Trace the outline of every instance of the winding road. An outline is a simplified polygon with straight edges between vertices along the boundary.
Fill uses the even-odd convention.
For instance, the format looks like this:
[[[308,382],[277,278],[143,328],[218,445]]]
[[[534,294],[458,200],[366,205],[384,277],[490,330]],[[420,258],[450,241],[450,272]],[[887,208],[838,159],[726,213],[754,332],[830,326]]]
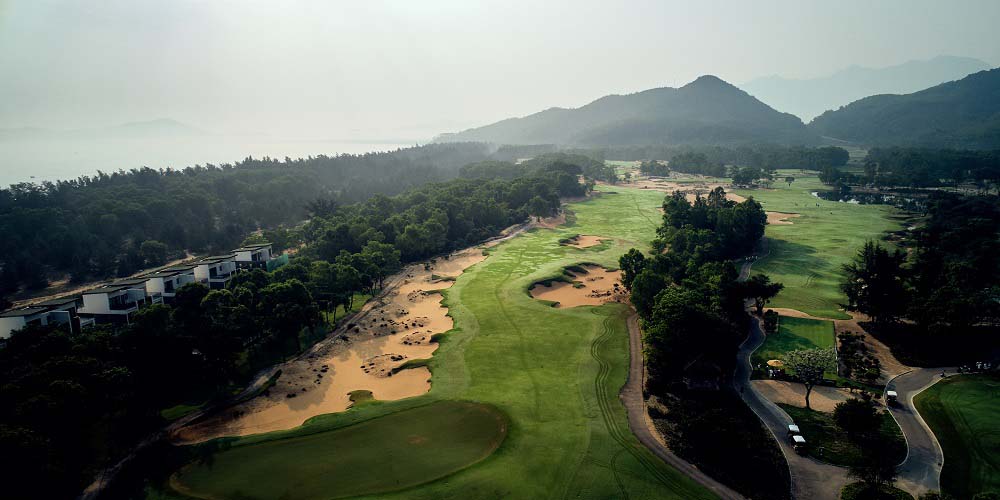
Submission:
[[[793,498],[815,500],[837,500],[842,487],[848,484],[847,469],[823,463],[815,459],[796,453],[786,437],[787,425],[792,424],[792,419],[781,409],[758,393],[749,382],[752,371],[750,356],[763,342],[765,337],[760,327],[760,323],[755,319],[752,323],[749,335],[739,349],[737,369],[733,381],[734,387],[740,394],[745,403],[751,408],[774,436],[780,447],[789,468]]]
[[[899,404],[889,408],[892,416],[901,428],[907,444],[907,456],[899,466],[898,487],[916,496],[931,490],[940,490],[940,477],[944,459],[942,448],[931,430],[916,410],[912,400],[915,396],[941,379],[942,372],[955,373],[956,368],[915,368],[900,375],[889,381],[885,389],[897,391]]]
[[[742,495],[712,478],[693,465],[674,454],[653,435],[643,394],[644,370],[641,335],[637,314],[633,313],[627,319],[629,335],[630,362],[627,382],[618,395],[626,409],[630,428],[638,440],[654,454],[668,464],[690,477],[723,499],[745,499]]]

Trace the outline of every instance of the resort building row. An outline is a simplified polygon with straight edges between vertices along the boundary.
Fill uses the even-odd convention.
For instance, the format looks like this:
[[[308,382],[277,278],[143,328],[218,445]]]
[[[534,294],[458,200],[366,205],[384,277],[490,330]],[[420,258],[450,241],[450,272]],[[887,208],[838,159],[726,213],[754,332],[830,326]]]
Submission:
[[[133,314],[142,306],[170,302],[179,288],[189,283],[200,282],[214,289],[224,289],[235,273],[245,270],[257,269],[272,270],[288,261],[288,255],[273,256],[272,245],[266,243],[250,245],[235,249],[231,254],[206,257],[184,264],[170,266],[130,278],[120,279],[86,291],[80,295],[48,300],[4,311],[0,315],[0,339],[8,339],[12,332],[31,325],[65,324],[70,331],[75,333],[90,325],[106,323],[129,323]]]

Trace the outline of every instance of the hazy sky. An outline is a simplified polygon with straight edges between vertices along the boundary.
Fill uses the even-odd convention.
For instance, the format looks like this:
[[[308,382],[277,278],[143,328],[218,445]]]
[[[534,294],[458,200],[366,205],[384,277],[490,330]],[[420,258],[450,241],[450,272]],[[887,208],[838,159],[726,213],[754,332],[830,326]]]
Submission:
[[[979,58],[995,66],[1000,63],[996,26],[1000,16],[1000,1],[730,1],[496,1],[276,1],[94,0],[90,1],[0,0],[0,127],[88,128],[167,116],[218,133],[261,133],[325,139],[415,139],[555,106],[578,106],[608,93],[623,93],[661,86],[679,86],[707,72],[736,83],[772,73],[792,77],[821,76],[850,65],[883,66],[945,54]]]

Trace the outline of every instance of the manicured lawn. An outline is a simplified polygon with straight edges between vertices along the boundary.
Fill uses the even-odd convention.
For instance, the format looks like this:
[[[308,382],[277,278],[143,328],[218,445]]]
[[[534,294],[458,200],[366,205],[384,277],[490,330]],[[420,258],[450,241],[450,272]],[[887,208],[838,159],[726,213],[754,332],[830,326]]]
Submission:
[[[657,209],[664,195],[654,191],[612,187],[616,193],[572,205],[574,223],[556,230],[537,230],[512,239],[490,249],[490,258],[466,271],[444,295],[456,328],[447,334],[429,364],[433,376],[429,395],[392,402],[371,401],[347,412],[316,417],[298,429],[239,439],[236,444],[273,442],[272,448],[244,448],[288,458],[288,464],[274,464],[283,467],[303,467],[315,471],[310,454],[275,450],[296,442],[286,437],[334,433],[343,428],[343,438],[355,431],[347,426],[438,400],[464,400],[491,404],[508,417],[509,433],[500,448],[482,462],[440,479],[392,493],[377,494],[378,498],[434,499],[579,498],[713,498],[710,493],[648,452],[631,434],[618,393],[626,379],[628,362],[627,308],[615,303],[598,307],[554,308],[531,298],[525,291],[535,281],[558,274],[563,267],[585,261],[616,267],[619,256],[633,246],[647,251],[661,217]],[[610,244],[583,250],[558,245],[558,240],[573,234],[587,234],[615,238]],[[428,424],[439,428],[426,430],[447,440],[451,424],[431,417]],[[385,473],[389,467],[389,459],[375,456],[362,467]],[[228,481],[234,490],[238,482],[205,469],[205,484]],[[296,487],[284,479],[269,487],[271,492]],[[396,460],[392,469],[422,465]]]
[[[754,352],[753,363],[755,367],[763,364],[772,359],[784,359],[784,353],[795,350],[821,348],[833,348],[835,339],[833,322],[831,321],[781,316],[779,320],[779,328],[776,334],[767,335],[764,343]],[[827,373],[828,378],[836,378],[836,370]]]
[[[828,413],[782,404],[778,405],[799,425],[809,447],[809,454],[823,461],[840,466],[850,466],[860,459],[860,450],[855,444],[848,440],[846,435],[834,422],[832,413]],[[897,458],[894,463],[903,462],[907,452],[906,442],[898,426],[893,419],[891,415],[886,412],[881,415],[882,419],[881,435],[892,442],[892,451]]]
[[[839,288],[843,276],[841,267],[850,261],[867,240],[881,240],[887,232],[901,229],[898,210],[882,205],[859,205],[828,201],[812,196],[809,192],[830,189],[819,182],[817,177],[804,177],[801,172],[794,172],[796,179],[790,186],[782,181],[775,182],[772,189],[740,190],[733,191],[743,196],[753,196],[766,210],[801,214],[788,225],[768,225],[766,232],[769,254],[754,264],[752,271],[769,275],[772,280],[783,283],[786,288],[771,302],[770,306],[796,309],[815,316],[834,319],[849,319],[838,307],[845,299]],[[787,171],[778,171],[778,179],[782,179]]]
[[[958,498],[970,498],[977,493],[991,491],[1000,493],[1000,377],[984,375],[964,375],[949,377],[917,395],[914,402],[920,414],[932,429],[944,452],[944,465],[941,477],[942,490]]]
[[[490,455],[507,435],[506,417],[492,406],[463,402],[443,401],[396,413],[333,431],[233,447],[212,456],[211,460],[190,465],[177,474],[171,481],[176,490],[202,497],[261,499],[284,498],[307,499],[340,498],[359,494],[391,491],[434,480],[468,466]]]

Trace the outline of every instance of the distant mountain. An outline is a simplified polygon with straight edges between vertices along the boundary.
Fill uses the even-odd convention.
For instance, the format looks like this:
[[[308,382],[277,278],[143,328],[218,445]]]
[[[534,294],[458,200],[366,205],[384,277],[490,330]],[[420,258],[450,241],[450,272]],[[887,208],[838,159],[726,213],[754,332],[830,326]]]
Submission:
[[[856,101],[835,111],[829,111],[816,118],[809,126],[820,135],[867,145],[887,145],[944,147],[970,149],[989,149],[1000,148],[1000,68],[976,73],[957,81],[942,84],[915,93],[903,95],[876,95]]]
[[[0,141],[33,140],[83,140],[106,139],[141,139],[193,137],[207,135],[204,131],[172,119],[163,118],[153,120],[127,123],[117,126],[91,129],[59,130],[32,127],[0,129]]]
[[[507,144],[553,144],[586,146],[648,144],[723,144],[757,142],[788,144],[810,144],[818,140],[796,116],[778,112],[734,86],[714,76],[703,76],[681,88],[658,88],[627,95],[609,95],[576,109],[553,108],[521,118],[511,118],[489,125],[452,134],[444,134],[436,139],[441,142],[480,141]]]
[[[795,114],[806,122],[828,110],[833,110],[859,99],[872,95],[912,93],[941,83],[959,79],[976,72],[993,68],[987,63],[978,59],[950,56],[940,56],[929,60],[910,61],[899,65],[880,68],[850,67],[826,77],[810,79],[786,79],[779,76],[772,76],[756,79],[739,86],[749,93],[778,110]]]

